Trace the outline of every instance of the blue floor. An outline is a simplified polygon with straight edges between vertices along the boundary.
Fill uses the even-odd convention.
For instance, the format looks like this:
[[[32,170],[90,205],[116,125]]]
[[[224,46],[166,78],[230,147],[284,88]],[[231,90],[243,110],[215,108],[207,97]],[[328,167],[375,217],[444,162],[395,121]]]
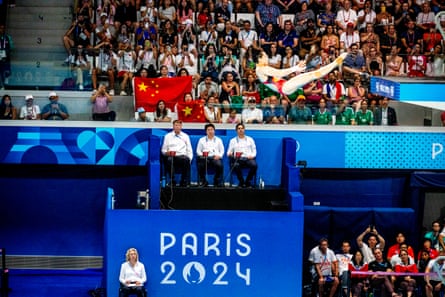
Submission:
[[[89,296],[88,291],[102,286],[102,271],[96,270],[81,270],[77,271],[55,270],[10,270],[9,275],[9,285],[10,289],[8,297],[52,297],[56,296],[67,297],[78,297]]]

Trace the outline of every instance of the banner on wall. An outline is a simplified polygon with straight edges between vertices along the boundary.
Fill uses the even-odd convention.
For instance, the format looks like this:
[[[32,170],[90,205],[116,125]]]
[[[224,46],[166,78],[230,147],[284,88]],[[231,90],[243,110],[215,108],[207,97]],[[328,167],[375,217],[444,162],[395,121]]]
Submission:
[[[149,280],[147,284],[148,295],[152,297],[169,296],[219,297],[234,296],[298,296],[302,287],[301,267],[303,223],[303,213],[288,212],[195,211],[117,211],[107,212],[106,231],[107,291],[109,296],[117,296],[119,285],[119,269],[127,249],[132,246],[138,249],[141,262],[145,264]]]

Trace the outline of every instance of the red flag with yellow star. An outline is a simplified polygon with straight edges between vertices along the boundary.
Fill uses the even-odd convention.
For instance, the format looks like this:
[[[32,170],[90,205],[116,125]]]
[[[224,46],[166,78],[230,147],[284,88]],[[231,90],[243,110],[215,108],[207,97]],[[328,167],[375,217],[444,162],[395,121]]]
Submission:
[[[204,113],[204,103],[199,100],[195,101],[187,102],[181,102],[177,104],[178,119],[183,121],[184,122],[206,122],[206,119]]]
[[[192,92],[192,76],[182,76],[184,77],[162,78],[148,78],[136,77],[133,79],[134,101],[135,112],[139,107],[143,107],[147,111],[153,111],[156,109],[156,105],[159,100],[164,100],[167,107],[173,110],[176,103],[183,101],[184,94]]]

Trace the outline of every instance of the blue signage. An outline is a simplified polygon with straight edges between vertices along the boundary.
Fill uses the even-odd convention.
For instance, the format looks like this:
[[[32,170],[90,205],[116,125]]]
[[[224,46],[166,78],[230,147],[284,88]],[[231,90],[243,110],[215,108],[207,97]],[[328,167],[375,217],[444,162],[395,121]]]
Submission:
[[[108,210],[106,221],[106,266],[107,296],[118,296],[120,266],[125,260],[125,253],[128,248],[135,247],[139,252],[141,262],[145,265],[148,277],[147,288],[149,297],[177,296],[212,297],[241,296],[297,296],[301,293],[302,285],[301,262],[303,235],[303,212],[256,212],[226,211],[176,211]]]

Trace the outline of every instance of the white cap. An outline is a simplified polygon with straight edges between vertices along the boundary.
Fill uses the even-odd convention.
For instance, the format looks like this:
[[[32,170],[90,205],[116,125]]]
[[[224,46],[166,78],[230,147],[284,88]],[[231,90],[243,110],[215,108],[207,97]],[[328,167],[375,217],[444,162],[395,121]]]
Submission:
[[[28,100],[32,100],[33,99],[33,95],[26,95],[25,98],[26,102]]]
[[[57,96],[56,92],[52,91],[54,92],[50,92],[48,96],[49,98],[53,97],[57,97]]]

